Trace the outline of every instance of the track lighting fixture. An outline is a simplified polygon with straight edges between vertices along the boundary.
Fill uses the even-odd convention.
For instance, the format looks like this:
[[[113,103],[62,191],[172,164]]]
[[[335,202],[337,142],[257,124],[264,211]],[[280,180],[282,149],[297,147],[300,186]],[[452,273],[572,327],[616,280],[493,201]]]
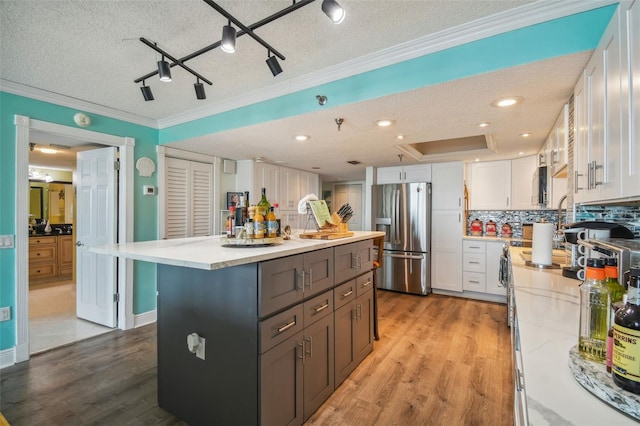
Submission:
[[[170,67],[169,62],[165,61],[164,56],[163,56],[161,61],[157,61],[158,68],[158,72],[160,81],[167,82],[171,82],[172,80]]]
[[[194,87],[197,99],[202,100],[206,99],[206,95],[203,83],[201,83],[199,79],[198,79],[196,83],[194,83]]]
[[[317,95],[316,98],[318,102],[319,105],[322,106],[326,104],[328,100],[328,99],[326,96],[322,95]]]
[[[342,118],[337,118],[336,117],[335,122],[337,126],[338,131],[342,130],[341,129],[341,125],[344,123],[344,119]]]
[[[266,62],[274,77],[281,73],[283,71],[275,56],[271,56],[271,52],[268,52],[268,58]]]
[[[235,53],[236,36],[236,32],[235,27],[231,26],[231,22],[229,20],[228,25],[223,26],[222,38],[221,41],[220,46],[223,51],[227,53]]]
[[[333,23],[338,24],[342,23],[346,15],[345,10],[334,0],[323,0],[322,5],[322,10],[329,18]]]
[[[153,95],[150,87],[145,84],[144,79],[143,82],[143,86],[141,87],[140,88],[143,95],[145,101],[152,101],[154,100],[154,96]]]

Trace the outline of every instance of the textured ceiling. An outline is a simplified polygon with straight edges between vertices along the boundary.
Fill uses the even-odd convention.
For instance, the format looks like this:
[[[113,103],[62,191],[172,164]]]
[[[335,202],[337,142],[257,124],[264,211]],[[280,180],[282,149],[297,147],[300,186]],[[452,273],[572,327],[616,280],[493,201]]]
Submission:
[[[265,64],[267,50],[248,36],[238,38],[236,53],[231,55],[216,49],[186,63],[215,84],[206,87],[207,100],[197,101],[193,90],[194,76],[174,66],[172,84],[160,83],[155,76],[147,81],[157,100],[145,103],[134,80],[154,70],[158,55],[138,40],[143,36],[178,58],[218,41],[226,20],[202,0],[97,1],[2,0],[0,19],[0,78],[5,82],[80,100],[141,119],[168,120],[175,116],[212,107],[267,88],[407,42],[534,2],[527,0],[422,0],[416,1],[338,0],[348,13],[342,25],[334,25],[321,13],[319,0],[257,30],[256,33],[284,55],[283,73],[274,79]],[[318,112],[224,132],[172,144],[172,146],[234,159],[261,157],[322,174],[325,180],[362,179],[364,167],[398,164],[396,133],[410,135],[404,144],[479,134],[472,122],[492,121],[491,133],[498,146],[493,158],[517,156],[519,152],[534,153],[551,127],[588,57],[588,52],[460,80],[366,102],[324,109]],[[290,5],[291,1],[222,1],[217,2],[247,26]],[[518,112],[510,117],[486,106],[505,90],[528,98]],[[383,130],[373,128],[372,121],[389,116],[397,120],[396,126]],[[527,146],[514,136],[526,130],[535,133]],[[299,132],[312,135],[311,143],[299,143],[292,139]],[[339,133],[333,120],[342,116],[346,120]],[[346,160],[361,160],[362,166],[349,166]],[[459,155],[448,158],[470,160]]]

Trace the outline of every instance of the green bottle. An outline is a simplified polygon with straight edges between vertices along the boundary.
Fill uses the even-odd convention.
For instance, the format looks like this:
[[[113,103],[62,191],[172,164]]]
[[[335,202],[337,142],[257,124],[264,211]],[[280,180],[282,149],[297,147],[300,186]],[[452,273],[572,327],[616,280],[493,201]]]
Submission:
[[[616,258],[607,258],[605,262],[605,271],[606,279],[605,283],[609,290],[611,294],[611,303],[621,301],[626,291],[625,287],[619,283],[618,278],[618,266]]]
[[[262,188],[261,191],[261,199],[258,203],[257,205],[258,209],[263,216],[266,216],[269,210],[270,206],[270,204],[266,197],[266,188]]]

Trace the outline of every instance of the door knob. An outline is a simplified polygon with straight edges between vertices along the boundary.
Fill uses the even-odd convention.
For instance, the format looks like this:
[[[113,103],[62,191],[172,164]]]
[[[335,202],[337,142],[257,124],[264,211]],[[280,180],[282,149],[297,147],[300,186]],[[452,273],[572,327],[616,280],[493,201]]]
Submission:
[[[78,241],[74,244],[78,247],[84,247],[84,244],[80,241]]]

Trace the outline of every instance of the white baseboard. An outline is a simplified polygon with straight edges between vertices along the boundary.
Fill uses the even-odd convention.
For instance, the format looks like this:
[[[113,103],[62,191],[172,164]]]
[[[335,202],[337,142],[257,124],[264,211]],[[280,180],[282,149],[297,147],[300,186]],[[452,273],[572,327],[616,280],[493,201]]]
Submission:
[[[134,328],[140,327],[146,325],[153,323],[157,321],[157,312],[158,311],[155,310],[147,312],[137,315],[134,315]]]
[[[15,364],[15,348],[9,348],[0,352],[0,369],[3,368],[8,367]]]
[[[440,289],[432,289],[433,294],[447,295],[448,296],[459,297],[472,299],[506,304],[507,300],[506,296],[495,295],[491,294],[468,291],[459,292]]]

